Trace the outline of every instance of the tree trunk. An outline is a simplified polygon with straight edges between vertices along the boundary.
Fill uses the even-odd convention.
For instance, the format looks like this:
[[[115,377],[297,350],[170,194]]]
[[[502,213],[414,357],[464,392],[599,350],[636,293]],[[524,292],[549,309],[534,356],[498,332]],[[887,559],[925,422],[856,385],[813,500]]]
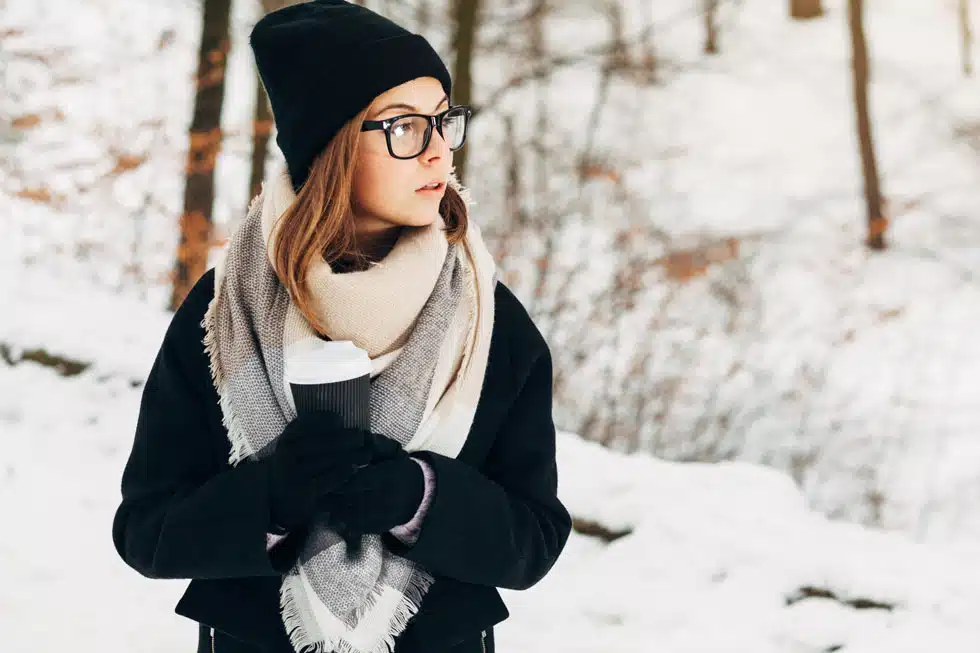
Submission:
[[[221,147],[222,137],[220,123],[223,100],[226,58],[230,45],[229,34],[230,0],[204,0],[201,37],[196,80],[196,92],[186,165],[186,176],[183,213],[180,219],[180,239],[175,261],[170,309],[176,310],[193,285],[205,271],[212,237],[212,211],[214,196],[214,167]]]
[[[506,114],[504,118],[505,137],[504,141],[507,154],[507,172],[505,194],[506,210],[509,218],[519,227],[524,227],[524,214],[521,208],[520,196],[521,162],[521,152],[516,143],[516,137],[514,127],[514,115]]]
[[[585,130],[585,140],[578,164],[579,183],[583,184],[590,179],[604,175],[608,167],[596,161],[594,150],[603,111],[608,101],[611,78],[614,71],[621,70],[628,65],[628,55],[625,34],[624,18],[621,4],[617,0],[613,0],[607,4],[607,16],[610,26],[611,43],[609,52],[600,70],[601,75],[594,103]]]
[[[644,3],[645,11],[644,18],[645,26],[643,31],[642,52],[642,66],[646,76],[646,80],[648,84],[655,83],[657,78],[658,59],[655,39],[656,33],[656,23],[654,7],[653,3],[648,2]]]
[[[253,121],[252,156],[248,200],[254,198],[260,191],[264,176],[268,150],[268,144],[274,124],[273,116],[268,102],[268,98],[259,75],[256,70],[256,84],[255,105]],[[266,14],[291,5],[298,4],[306,0],[261,0],[262,13]]]
[[[718,7],[718,0],[703,0],[704,5],[703,10],[703,15],[705,26],[705,33],[704,54],[717,54],[719,50],[718,45],[717,11]]]
[[[824,12],[822,5],[822,0],[790,0],[790,14],[792,19],[810,19],[822,16]]]
[[[853,69],[853,83],[857,125],[864,181],[868,229],[866,245],[873,250],[882,250],[886,248],[885,235],[887,221],[883,212],[883,200],[875,153],[870,114],[868,92],[869,68],[868,53],[863,21],[864,0],[848,0],[848,15],[852,45]]]
[[[249,201],[260,193],[265,173],[265,165],[267,158],[269,141],[273,126],[273,118],[267,95],[260,77],[256,71],[256,82],[255,109],[253,119],[252,155],[249,189]]]
[[[620,0],[610,0],[607,4],[607,16],[610,26],[610,50],[605,62],[606,71],[627,71],[631,65],[629,49],[626,39],[626,32],[624,11]]]
[[[428,0],[419,0],[415,10],[416,32],[425,36],[431,28],[432,20],[432,11]]]
[[[475,49],[479,7],[479,0],[451,0],[455,31],[453,38],[453,47],[455,54],[453,76],[453,96],[452,100],[454,104],[471,104],[473,83],[472,74],[472,61]],[[464,147],[454,153],[454,163],[457,178],[462,182],[465,178],[467,154]]]
[[[544,21],[547,10],[546,0],[534,0],[529,22],[531,58],[537,70],[534,86],[535,98],[533,102],[534,110],[536,114],[532,153],[534,164],[534,185],[530,194],[532,199],[527,208],[531,215],[539,214],[538,208],[542,207],[547,190],[548,178],[546,144],[546,134],[548,126],[548,74],[543,65],[546,59]],[[522,224],[526,215],[516,216]],[[518,210],[524,212],[520,205],[518,201]]]
[[[971,77],[973,72],[972,55],[972,48],[973,40],[969,8],[970,0],[960,0],[959,5],[959,12],[961,27],[961,39],[963,66],[963,72],[965,76]]]

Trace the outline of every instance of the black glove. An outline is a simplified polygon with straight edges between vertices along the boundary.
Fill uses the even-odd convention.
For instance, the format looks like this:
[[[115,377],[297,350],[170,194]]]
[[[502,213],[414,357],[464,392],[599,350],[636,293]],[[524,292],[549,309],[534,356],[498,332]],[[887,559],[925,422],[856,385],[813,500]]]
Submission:
[[[328,525],[347,537],[367,534],[380,534],[411,520],[417,512],[423,498],[425,486],[424,476],[420,465],[407,454],[403,453],[392,458],[371,464],[358,470],[351,479],[321,501],[320,505]]]
[[[367,432],[344,427],[341,419],[336,413],[317,411],[301,414],[288,424],[276,442],[275,449],[268,459],[269,469],[270,517],[274,529],[293,530],[305,525],[316,513],[318,504],[324,496],[335,490],[352,477],[357,468],[370,462],[375,451]]]
[[[408,457],[408,452],[404,450],[400,444],[396,441],[383,435],[377,434],[369,431],[366,435],[370,442],[373,450],[372,462],[380,462],[386,460],[402,457]]]

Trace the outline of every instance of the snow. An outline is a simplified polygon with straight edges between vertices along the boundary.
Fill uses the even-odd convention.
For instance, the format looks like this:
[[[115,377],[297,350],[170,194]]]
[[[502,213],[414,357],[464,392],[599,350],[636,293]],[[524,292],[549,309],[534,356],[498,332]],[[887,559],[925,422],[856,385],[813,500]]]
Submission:
[[[498,629],[499,651],[816,652],[972,651],[980,648],[980,582],[974,556],[980,537],[980,341],[974,337],[980,314],[980,86],[961,77],[954,1],[874,0],[867,3],[873,71],[872,107],[885,192],[891,202],[890,251],[874,256],[860,248],[863,222],[842,0],[826,0],[827,16],[800,24],[787,21],[785,2],[750,0],[723,4],[720,56],[701,55],[702,26],[687,0],[623,3],[628,34],[656,19],[654,45],[663,66],[658,83],[638,89],[634,80],[615,78],[600,117],[593,155],[620,175],[621,185],[578,181],[573,168],[582,150],[598,87],[598,61],[587,60],[552,75],[544,86],[510,90],[474,127],[469,143],[479,217],[502,246],[505,277],[530,307],[555,352],[559,457],[560,493],[577,520],[628,534],[611,542],[575,533],[551,575],[527,592],[504,592],[513,617]],[[36,348],[87,365],[71,377],[30,361],[0,365],[0,512],[8,525],[0,541],[0,644],[5,652],[48,650],[192,651],[196,630],[171,611],[186,582],[143,579],[124,565],[111,546],[110,526],[145,378],[169,320],[167,278],[175,248],[199,15],[191,0],[0,0],[0,206],[4,237],[0,243],[0,354],[15,361]],[[223,125],[227,136],[216,174],[218,232],[227,230],[245,208],[254,77],[244,41],[255,3],[236,2]],[[503,115],[525,116],[540,96],[546,100],[549,158],[543,194],[518,198],[535,222],[523,242],[509,242],[493,229],[506,215]],[[739,257],[684,285],[670,285],[652,262],[673,248],[731,237],[739,239]],[[551,53],[573,53],[605,40],[608,26],[584,3],[571,3],[546,24]],[[477,100],[505,84],[511,72],[491,55],[477,60]],[[528,145],[536,120],[514,121],[525,185],[532,183],[537,163]],[[584,440],[571,431],[657,453],[620,453]],[[11,130],[8,120],[37,114],[38,126]],[[536,258],[552,252],[545,279],[537,278]],[[132,170],[115,170],[126,155],[146,159]],[[48,203],[20,197],[25,191],[50,193]]]
[[[781,474],[744,463],[677,464],[638,454],[626,457],[565,433],[560,438],[559,463],[562,496],[577,518],[598,520],[611,529],[631,528],[632,534],[603,547],[577,538],[555,568],[555,578],[513,600],[522,619],[528,610],[561,627],[571,643],[580,638],[567,629],[600,627],[616,631],[613,641],[647,643],[628,650],[686,651],[824,651],[835,645],[849,651],[931,650],[946,641],[955,650],[968,650],[980,641],[968,625],[970,606],[980,598],[978,579],[970,564],[923,544],[851,524],[835,523],[808,510],[795,485]],[[807,586],[831,593],[838,599],[809,598],[786,604]],[[895,606],[893,610],[853,608],[849,604],[862,599]],[[529,650],[522,632],[513,634],[513,650]],[[551,611],[561,604],[570,618],[557,620]],[[535,646],[554,645],[543,634]],[[594,641],[572,650],[589,650]]]
[[[975,650],[979,644],[980,574],[965,553],[958,555],[901,536],[831,521],[809,510],[791,479],[773,470],[742,463],[672,463],[641,454],[623,455],[563,432],[559,437],[560,496],[577,518],[631,533],[609,544],[575,533],[550,576],[529,591],[504,593],[513,616],[497,631],[500,650],[634,651],[824,651],[835,645],[861,651]],[[99,362],[73,378],[30,362],[0,368],[0,414],[7,437],[0,477],[0,512],[16,527],[0,541],[0,559],[5,581],[0,589],[0,628],[5,650],[99,650],[107,644],[132,651],[192,650],[195,632],[191,624],[171,613],[185,582],[143,579],[119,561],[109,538],[112,515],[118,500],[119,472],[126,458],[141,390],[112,357],[104,368]],[[132,355],[147,361],[167,324],[159,315],[131,322],[142,327],[129,348]],[[828,592],[837,598],[808,598],[786,605],[805,586]],[[856,609],[847,603],[861,599],[896,606],[892,609]],[[62,627],[51,627],[51,618],[61,619]],[[52,309],[38,302],[36,312]]]

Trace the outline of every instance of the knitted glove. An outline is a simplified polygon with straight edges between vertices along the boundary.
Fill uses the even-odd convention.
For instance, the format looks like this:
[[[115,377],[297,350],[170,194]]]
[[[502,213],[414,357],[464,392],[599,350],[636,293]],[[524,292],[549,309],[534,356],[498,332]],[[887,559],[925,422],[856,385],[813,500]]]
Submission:
[[[316,513],[319,502],[353,476],[356,468],[370,463],[374,452],[371,439],[366,432],[344,427],[339,416],[330,412],[312,412],[301,414],[287,425],[276,442],[275,450],[267,459],[269,467],[269,496],[271,525],[274,532],[294,530],[308,523]]]
[[[410,521],[418,510],[424,494],[425,482],[421,466],[404,452],[399,456],[374,463],[358,470],[352,478],[322,500],[320,504],[327,523],[337,531],[348,535],[381,534]]]

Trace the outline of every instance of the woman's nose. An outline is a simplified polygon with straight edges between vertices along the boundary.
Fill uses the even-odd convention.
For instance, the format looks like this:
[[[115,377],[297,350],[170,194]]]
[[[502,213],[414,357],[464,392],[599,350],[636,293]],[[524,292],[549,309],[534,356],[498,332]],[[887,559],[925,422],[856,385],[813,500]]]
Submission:
[[[423,158],[427,161],[435,160],[443,156],[447,156],[450,150],[446,141],[438,129],[433,128],[429,142],[422,154]]]

